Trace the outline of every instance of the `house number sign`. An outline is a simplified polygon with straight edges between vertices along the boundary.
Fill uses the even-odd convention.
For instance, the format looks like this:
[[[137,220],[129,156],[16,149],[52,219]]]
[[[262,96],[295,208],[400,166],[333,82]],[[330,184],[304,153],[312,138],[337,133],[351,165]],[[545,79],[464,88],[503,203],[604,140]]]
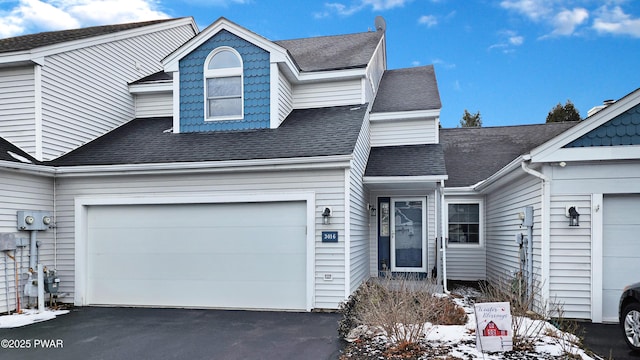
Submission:
[[[338,242],[338,232],[336,231],[323,231],[322,234],[322,242]]]

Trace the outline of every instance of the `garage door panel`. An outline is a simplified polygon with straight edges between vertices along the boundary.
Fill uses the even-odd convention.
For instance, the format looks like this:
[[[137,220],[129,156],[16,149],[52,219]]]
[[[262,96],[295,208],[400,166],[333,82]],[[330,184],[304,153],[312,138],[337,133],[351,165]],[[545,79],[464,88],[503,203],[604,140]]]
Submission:
[[[293,253],[306,252],[306,242],[300,242],[292,243],[281,239],[300,235],[306,231],[305,227],[293,227],[289,226],[278,228],[251,227],[239,229],[212,229],[208,231],[204,228],[179,230],[181,229],[168,229],[164,230],[146,228],[142,229],[90,229],[93,235],[103,240],[91,244],[90,252],[99,253],[118,253],[125,247],[129,253],[146,253],[153,252],[154,248],[163,249],[172,249],[176,253],[190,252],[190,246],[196,246],[206,252],[226,252],[247,251],[280,253],[284,252]]]
[[[618,313],[618,303],[623,287],[640,280],[640,216],[640,194],[628,194],[620,196],[605,196],[603,207],[603,312],[603,321],[617,321]]]
[[[96,305],[122,305],[145,306],[166,306],[175,307],[177,303],[181,307],[212,307],[210,299],[215,297],[217,304],[213,307],[224,308],[272,309],[304,309],[306,305],[300,298],[295,290],[305,283],[296,284],[287,283],[275,284],[283,290],[274,294],[273,289],[274,284],[268,284],[260,281],[245,282],[240,284],[236,281],[219,282],[213,290],[209,281],[201,280],[184,280],[177,284],[172,284],[170,291],[165,280],[150,280],[143,291],[132,293],[125,290],[138,286],[139,282],[132,280],[126,280],[119,284],[106,283],[102,286],[93,288],[92,292],[97,300],[92,303]],[[121,301],[126,298],[126,302]]]
[[[306,221],[306,212],[298,213],[290,211],[292,202],[270,203],[224,203],[212,208],[212,204],[182,204],[160,205],[137,205],[133,206],[125,205],[101,206],[97,208],[116,210],[121,212],[119,222],[115,228],[137,228],[141,226],[149,225],[154,228],[159,227],[169,228],[208,226],[214,227],[225,226],[233,227],[244,226],[256,226],[275,227],[284,226]],[[104,213],[99,210],[88,214],[89,223],[96,228],[105,227],[114,227],[114,225],[100,221]],[[252,218],[252,222],[247,224],[247,205],[258,211],[264,210],[259,217]],[[172,209],[169,214],[166,210],[167,206]]]
[[[88,213],[88,304],[97,304],[159,306],[179,306],[276,309],[306,309],[306,202],[285,202],[280,203],[102,206],[90,207]]]

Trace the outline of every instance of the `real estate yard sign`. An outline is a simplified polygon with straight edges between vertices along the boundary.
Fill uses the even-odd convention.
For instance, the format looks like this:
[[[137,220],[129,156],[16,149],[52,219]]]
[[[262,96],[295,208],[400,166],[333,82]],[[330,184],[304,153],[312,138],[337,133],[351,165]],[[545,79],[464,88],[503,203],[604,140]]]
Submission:
[[[483,352],[511,351],[513,346],[512,319],[510,312],[510,304],[507,302],[497,302],[495,303],[479,303],[475,304],[476,325],[476,345],[479,350]]]

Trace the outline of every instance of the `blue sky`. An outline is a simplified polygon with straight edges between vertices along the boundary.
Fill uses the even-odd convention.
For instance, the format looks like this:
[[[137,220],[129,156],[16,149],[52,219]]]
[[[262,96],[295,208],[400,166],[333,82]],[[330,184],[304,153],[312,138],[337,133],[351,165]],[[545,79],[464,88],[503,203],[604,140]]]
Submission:
[[[434,64],[443,105],[441,120],[444,127],[456,127],[465,109],[471,112],[480,111],[484,126],[543,123],[551,107],[571,99],[584,118],[589,109],[607,99],[618,99],[640,87],[640,1],[633,0],[356,0],[298,1],[270,0],[197,0],[178,1],[158,0],[32,0],[14,1],[0,0],[0,38],[38,32],[170,17],[193,16],[201,30],[221,15],[271,40],[361,32],[374,28],[374,19],[378,14],[386,18],[388,69]]]

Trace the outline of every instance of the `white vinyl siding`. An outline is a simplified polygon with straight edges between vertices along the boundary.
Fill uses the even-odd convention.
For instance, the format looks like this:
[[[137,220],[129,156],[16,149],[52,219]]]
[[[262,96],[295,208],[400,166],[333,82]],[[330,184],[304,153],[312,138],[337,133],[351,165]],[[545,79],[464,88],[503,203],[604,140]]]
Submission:
[[[280,70],[278,73],[278,95],[277,99],[278,103],[278,117],[279,123],[282,123],[291,112],[293,108],[293,96],[292,92],[293,90],[291,85]]]
[[[338,81],[327,83],[318,83],[294,85],[293,90],[293,107],[296,109],[325,107],[361,104],[363,99],[362,90],[362,84],[360,79]]]
[[[430,144],[438,143],[438,125],[436,119],[399,119],[395,120],[378,120],[372,121],[371,128],[371,143],[372,147],[405,145]]]
[[[550,235],[552,240],[549,245],[549,296],[563,304],[566,317],[586,319],[590,318],[591,310],[591,210],[591,195],[574,195],[566,194],[564,195],[553,195],[551,199],[550,220]],[[569,227],[569,220],[565,215],[567,205],[576,206],[580,214],[580,227]]]
[[[53,211],[53,178],[23,174],[0,170],[0,204],[0,233],[13,233],[18,238],[29,240],[30,232],[17,230],[17,211],[24,210],[36,210]],[[5,253],[1,253],[0,268],[0,311],[5,313],[16,309],[16,292],[14,266],[18,266],[19,282],[18,291],[21,297],[21,308],[26,307],[28,301],[22,296],[26,279],[24,275],[28,271],[30,250],[28,246],[19,248],[16,252],[10,250],[9,254],[16,257],[17,263],[10,259]],[[40,262],[50,268],[54,268],[55,262],[53,257],[54,249],[54,230],[37,231],[37,240],[41,241],[40,254]]]
[[[99,177],[92,176],[80,178],[60,177],[57,182],[59,270],[61,279],[60,292],[72,294],[66,301],[74,297],[74,199],[79,196],[105,197],[148,196],[205,196],[209,195],[222,196],[261,194],[305,191],[315,193],[316,210],[315,223],[315,289],[315,308],[336,309],[345,296],[344,218],[345,214],[344,194],[345,184],[345,169],[325,170],[215,173],[211,174],[139,175]],[[339,231],[340,242],[335,243],[321,243],[321,231]],[[322,225],[321,209],[329,205],[333,211],[330,225]],[[324,280],[325,275],[330,275],[332,280]]]
[[[0,69],[0,136],[9,141],[23,150],[33,155],[35,154],[35,78],[33,65],[28,67],[10,68]]]
[[[45,160],[52,159],[77,147],[115,128],[132,119],[136,115],[133,97],[129,92],[128,83],[147,75],[162,70],[160,60],[193,36],[193,31],[189,24],[181,27],[80,49],[49,56],[42,68],[43,140],[43,156]]]
[[[486,258],[473,260],[486,262],[486,276],[488,281],[495,281],[514,276],[519,269],[519,247],[515,241],[515,235],[521,233],[526,235],[526,228],[521,227],[521,222],[518,217],[518,213],[522,212],[525,206],[533,206],[534,224],[533,230],[534,244],[533,256],[534,260],[534,281],[544,281],[540,278],[540,264],[541,194],[542,189],[541,180],[529,175],[525,175],[513,181],[509,185],[497,186],[485,197],[486,223],[485,230],[486,252]]]
[[[370,243],[369,241],[369,223],[375,223],[376,218],[370,216],[368,205],[368,194],[362,182],[370,151],[369,140],[369,122],[365,119],[364,123],[358,138],[354,152],[354,156],[349,174],[349,187],[350,217],[349,221],[350,231],[350,289],[346,289],[352,292],[363,282],[370,277],[369,266]]]
[[[159,92],[157,93],[140,93],[134,95],[135,103],[135,117],[138,118],[163,117],[171,117],[173,114],[173,97],[171,92],[167,92],[163,93]]]
[[[449,240],[446,251],[447,275],[447,279],[469,281],[482,280],[486,280],[486,250],[483,233],[484,225],[484,203],[481,199],[473,198],[449,198],[445,197],[445,220],[449,218],[449,213],[447,209],[449,204],[476,205],[479,211],[479,227],[480,235],[479,243],[459,244]],[[448,234],[448,226],[450,223],[446,220],[445,238],[449,238],[452,234]]]

